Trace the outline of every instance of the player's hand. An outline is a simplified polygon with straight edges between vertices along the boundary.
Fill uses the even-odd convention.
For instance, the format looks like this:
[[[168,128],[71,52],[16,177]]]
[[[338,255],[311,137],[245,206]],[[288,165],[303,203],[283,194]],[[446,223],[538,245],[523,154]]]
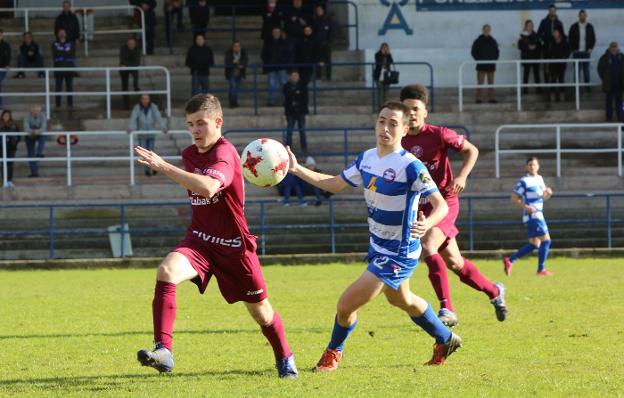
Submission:
[[[552,196],[553,192],[551,188],[552,187],[546,187],[544,191],[544,192],[543,196],[548,197]]]
[[[136,154],[141,157],[136,161],[139,163],[150,168],[155,171],[163,171],[166,169],[167,163],[158,155],[152,151],[146,149],[140,146],[136,146],[134,150]]]
[[[422,211],[419,211],[417,221],[411,226],[410,231],[410,236],[413,238],[418,238],[418,239],[422,238],[429,229],[429,225],[427,220]]]
[[[525,208],[527,212],[531,215],[535,213],[536,212],[536,208],[534,206],[526,205]]]
[[[290,146],[286,146],[287,151],[289,156],[289,167],[288,172],[296,172],[296,169],[297,171],[299,165],[297,160],[296,157],[292,151],[291,152]]]
[[[464,191],[465,189],[466,183],[466,179],[465,177],[457,176],[457,178],[456,176],[452,182],[451,189],[452,193],[458,194]]]

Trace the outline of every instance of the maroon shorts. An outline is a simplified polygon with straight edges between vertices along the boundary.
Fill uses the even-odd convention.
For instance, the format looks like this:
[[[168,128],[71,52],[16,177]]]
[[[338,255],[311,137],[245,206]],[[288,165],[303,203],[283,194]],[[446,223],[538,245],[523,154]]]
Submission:
[[[440,229],[447,238],[445,244],[448,244],[448,241],[457,236],[459,232],[455,224],[459,213],[459,201],[457,197],[451,198],[444,198],[448,206],[448,214],[435,226]],[[426,217],[430,215],[433,208],[431,204],[427,203],[428,204],[421,205],[419,209],[423,211]]]
[[[200,293],[204,294],[212,274],[216,277],[220,292],[227,302],[231,304],[240,301],[252,303],[259,302],[267,298],[266,287],[259,260],[255,252],[246,250],[244,252],[236,251],[232,253],[226,253],[212,248],[207,244],[203,244],[190,239],[185,239],[172,251],[180,253],[186,257],[199,275],[191,281],[198,286]]]

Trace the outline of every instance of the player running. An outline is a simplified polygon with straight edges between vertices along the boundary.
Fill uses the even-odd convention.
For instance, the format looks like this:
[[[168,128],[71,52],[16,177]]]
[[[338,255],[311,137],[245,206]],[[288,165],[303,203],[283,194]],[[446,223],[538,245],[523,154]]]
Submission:
[[[433,225],[437,224],[446,214],[447,206],[422,163],[401,147],[401,139],[408,131],[409,109],[397,101],[392,101],[383,105],[375,125],[376,147],[361,153],[354,162],[339,175],[333,176],[319,173],[300,166],[289,147],[290,163],[289,172],[326,191],[336,193],[350,186],[363,186],[365,199],[368,207],[368,219],[370,238],[367,270],[344,291],[338,302],[331,339],[315,369],[324,372],[336,370],[341,359],[344,345],[347,338],[357,325],[357,311],[367,303],[383,292],[389,303],[405,311],[413,321],[435,339],[432,359],[426,364],[439,365],[462,344],[460,337],[454,334],[438,319],[428,303],[410,291],[409,278],[417,264],[421,249],[419,238]],[[416,215],[419,197],[427,197],[433,205],[428,219],[421,212]],[[411,232],[409,225],[414,225]]]
[[[400,91],[400,99],[410,110],[409,132],[402,140],[402,146],[413,154],[425,164],[448,206],[448,214],[422,237],[423,256],[429,270],[429,278],[439,300],[440,308],[438,316],[444,324],[451,327],[457,325],[458,321],[452,303],[447,271],[447,267],[457,274],[462,282],[476,290],[484,292],[489,298],[495,309],[497,319],[502,322],[506,319],[508,310],[505,301],[505,286],[501,283],[493,283],[485,277],[473,263],[462,256],[455,238],[459,232],[455,225],[459,212],[459,203],[458,194],[464,191],[467,178],[475,164],[478,156],[478,149],[463,137],[450,129],[424,123],[427,117],[428,91],[425,86],[415,84],[406,86]],[[464,160],[458,174],[454,179],[448,156],[449,149],[459,152]],[[430,214],[432,208],[431,204],[425,204],[421,206],[426,216]]]
[[[137,352],[138,361],[144,366],[152,366],[160,372],[171,372],[174,366],[172,348],[173,327],[176,314],[176,286],[183,281],[190,280],[197,285],[201,294],[205,292],[210,279],[214,274],[222,295],[229,304],[243,301],[252,318],[259,324],[262,332],[272,346],[275,355],[278,374],[281,378],[296,378],[298,374],[292,352],[289,347],[281,318],[268,301],[265,283],[257,255],[255,237],[249,231],[243,211],[244,199],[244,188],[239,156],[234,146],[222,136],[223,114],[219,100],[211,94],[197,94],[189,100],[185,108],[187,125],[195,143],[182,151],[184,170],[165,161],[155,153],[139,146],[135,148],[140,163],[166,175],[186,189],[192,206],[192,220],[185,237],[173,251],[169,253],[158,267],[156,287],[152,304],[155,348],[152,352],[144,349]]]
[[[541,175],[538,174],[539,168],[538,158],[534,156],[528,159],[526,163],[527,174],[521,178],[515,188],[510,200],[523,211],[523,223],[526,224],[529,243],[520,248],[516,253],[509,257],[504,257],[504,270],[507,275],[511,275],[513,264],[516,260],[538,249],[538,262],[537,275],[542,276],[549,276],[553,273],[545,268],[545,263],[548,256],[551,240],[546,222],[543,213],[543,202],[551,197],[553,192],[551,188],[546,186]]]

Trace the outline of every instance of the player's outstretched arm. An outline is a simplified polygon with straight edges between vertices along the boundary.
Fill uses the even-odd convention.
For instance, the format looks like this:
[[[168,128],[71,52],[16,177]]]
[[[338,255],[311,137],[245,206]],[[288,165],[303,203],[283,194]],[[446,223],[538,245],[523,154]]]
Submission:
[[[334,176],[314,171],[300,165],[291,150],[289,146],[286,147],[289,155],[289,173],[292,173],[305,181],[321,189],[332,193],[336,193],[341,191],[348,187],[348,184],[339,176]]]
[[[221,185],[220,181],[211,177],[187,172],[172,164],[167,162],[155,153],[137,145],[134,152],[140,157],[137,161],[143,165],[149,167],[153,170],[163,173],[177,183],[190,190],[206,198],[210,198],[216,194]]]
[[[463,192],[466,185],[466,181],[468,177],[475,165],[478,158],[479,152],[478,148],[469,142],[470,141],[465,140],[462,148],[459,152],[463,160],[462,165],[459,170],[452,183],[452,191],[457,194]]]

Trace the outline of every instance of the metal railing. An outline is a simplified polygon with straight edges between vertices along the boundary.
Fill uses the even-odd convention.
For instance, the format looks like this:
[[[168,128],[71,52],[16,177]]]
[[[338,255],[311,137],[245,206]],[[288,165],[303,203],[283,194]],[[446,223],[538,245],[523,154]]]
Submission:
[[[48,120],[51,116],[51,97],[56,96],[105,96],[106,102],[107,119],[111,119],[111,104],[112,96],[120,96],[140,93],[133,91],[113,91],[111,87],[111,72],[126,71],[162,71],[165,75],[165,90],[142,90],[140,94],[159,94],[165,96],[167,117],[171,117],[171,83],[170,72],[166,67],[160,66],[148,66],[128,67],[124,66],[122,67],[78,67],[56,68],[11,68],[11,72],[31,72],[36,71],[43,72],[45,76],[43,82],[46,88],[42,91],[33,90],[28,92],[0,92],[0,96],[5,97],[45,97],[45,105],[44,107]],[[80,91],[62,92],[51,91],[52,72],[104,72],[104,77],[105,91]]]
[[[556,158],[556,169],[557,177],[561,177],[561,158],[562,154],[590,154],[613,153],[617,154],[617,175],[622,177],[622,129],[624,124],[614,123],[581,123],[577,124],[523,124],[515,125],[509,124],[499,126],[495,133],[495,160],[496,178],[500,178],[500,156],[506,154],[555,154]],[[506,129],[550,129],[554,130],[555,136],[555,148],[550,149],[544,148],[501,149],[501,132]],[[614,128],[616,136],[616,148],[562,148],[562,129],[589,129],[602,128]]]
[[[72,7],[72,12],[79,11],[84,11],[82,17],[83,38],[85,55],[88,56],[89,43],[91,35],[141,33],[143,55],[146,54],[145,25],[145,15],[142,7],[132,6],[115,5],[113,6],[86,6]],[[87,10],[92,11],[104,11],[127,10],[130,15],[133,12],[139,11],[141,18],[141,27],[136,29],[99,30],[87,31],[88,23]],[[34,12],[43,12],[52,11],[61,12],[63,8],[53,7],[18,7],[16,8],[0,8],[0,12],[12,12],[16,14],[23,13],[24,23],[24,30],[20,32],[16,32],[4,31],[5,36],[20,36],[25,32],[30,30],[30,15]],[[34,35],[53,35],[56,33],[52,31],[42,32],[38,31],[30,31]]]
[[[6,147],[6,136],[29,136],[29,134],[24,132],[8,133],[0,132],[0,145],[2,145],[2,156],[3,186],[7,188],[7,167],[9,162],[28,162],[32,161],[41,162],[66,162],[66,176],[67,186],[72,186],[72,170],[73,162],[99,162],[128,161],[130,173],[129,179],[131,187],[135,185],[135,168],[136,156],[133,149],[137,141],[135,135],[156,134],[162,134],[161,130],[141,131],[137,130],[129,133],[126,131],[91,131],[49,132],[41,133],[42,136],[64,136],[66,156],[46,157],[42,158],[38,157],[23,157],[7,158]],[[128,136],[128,156],[113,156],[109,155],[101,156],[72,156],[72,136],[95,136],[99,137],[114,136]],[[167,135],[181,134],[191,136],[187,130],[168,130]],[[163,155],[162,158],[169,160],[179,160],[182,156],[167,156]]]
[[[151,207],[191,206],[188,201],[179,201],[140,203],[123,202],[119,203],[77,204],[0,204],[0,211],[19,209],[48,209],[48,226],[43,226],[43,219],[38,225],[38,229],[29,230],[21,228],[0,230],[0,237],[23,237],[46,236],[48,240],[48,258],[56,258],[57,237],[62,236],[82,236],[107,235],[112,232],[119,233],[121,256],[124,257],[124,239],[127,234],[141,235],[171,233],[184,233],[186,227],[125,227],[129,220],[127,213],[128,208]],[[337,221],[335,203],[354,202],[363,203],[362,198],[338,198],[332,197],[327,200],[328,221],[324,223],[290,223],[268,224],[266,215],[269,207],[282,206],[275,200],[248,200],[245,204],[246,211],[259,206],[259,223],[249,225],[258,235],[258,252],[263,255],[267,253],[266,242],[269,231],[300,231],[308,229],[325,229],[328,233],[328,245],[330,253],[337,253],[337,240],[338,230],[346,228],[368,228],[368,223],[345,223]],[[548,224],[553,225],[603,226],[607,248],[613,248],[613,228],[624,224],[624,219],[618,218],[614,211],[613,198],[624,198],[624,193],[589,193],[587,194],[559,194],[553,198],[568,201],[573,199],[598,201],[604,199],[604,217],[587,218],[581,215],[573,219],[564,219],[548,218]],[[91,228],[84,227],[62,228],[57,227],[57,210],[70,208],[117,208],[119,212],[118,227],[112,231],[107,227]],[[482,227],[507,227],[520,224],[519,217],[514,220],[475,220],[475,202],[502,201],[508,202],[509,196],[462,195],[460,199],[467,205],[467,220],[458,222],[459,226],[467,228],[467,243],[470,250],[474,250],[475,234]],[[509,206],[510,218],[512,213],[517,216],[516,208]]]
[[[459,84],[458,91],[459,111],[463,113],[463,93],[464,89],[512,88],[516,89],[517,112],[522,110],[522,89],[532,87],[546,87],[550,88],[569,87],[573,87],[575,94],[575,104],[576,110],[580,110],[580,87],[588,87],[596,85],[594,84],[580,82],[579,67],[579,63],[590,63],[591,59],[542,59],[538,60],[495,60],[479,61],[469,60],[462,62],[459,68],[458,75],[458,80]],[[469,65],[480,65],[483,64],[494,64],[498,65],[511,64],[515,64],[515,83],[509,84],[485,84],[480,85],[476,84],[464,84],[464,66]],[[574,63],[574,82],[568,83],[551,83],[547,82],[541,83],[523,83],[523,78],[521,65],[534,64],[550,64],[553,63]]]

